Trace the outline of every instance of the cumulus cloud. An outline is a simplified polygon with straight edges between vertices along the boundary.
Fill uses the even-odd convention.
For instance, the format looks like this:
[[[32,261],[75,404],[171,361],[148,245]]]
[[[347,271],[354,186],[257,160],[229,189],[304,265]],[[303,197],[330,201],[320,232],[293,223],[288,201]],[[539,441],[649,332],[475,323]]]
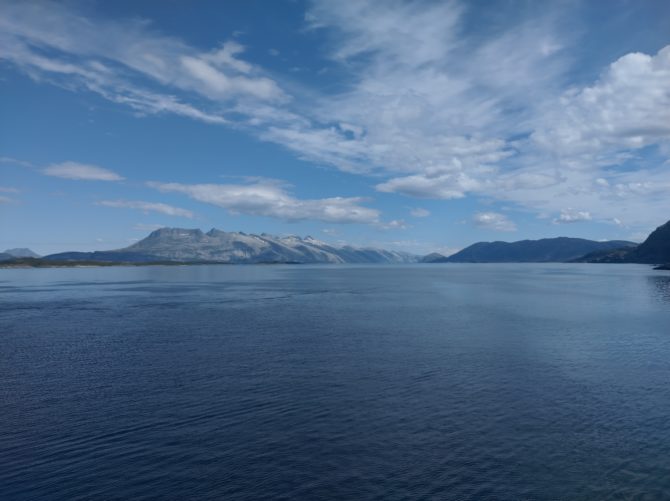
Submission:
[[[514,222],[510,220],[503,214],[492,212],[481,212],[475,214],[472,219],[473,222],[476,226],[497,231],[502,231],[507,232],[516,231],[517,228]]]
[[[670,46],[666,46],[653,56],[641,53],[626,54],[611,64],[594,85],[570,89],[545,110],[532,137],[542,148],[554,152],[560,156],[612,153],[630,149],[637,149],[662,141],[670,141],[670,50]]]
[[[363,223],[370,224],[379,223],[380,211],[360,205],[366,200],[359,197],[338,197],[318,199],[299,199],[290,194],[282,184],[276,182],[263,181],[247,184],[189,184],[150,182],[149,186],[163,192],[173,192],[182,193],[198,201],[225,208],[234,214],[236,213],[271,217],[291,221],[310,219],[333,223]]]
[[[589,221],[592,219],[590,212],[586,211],[579,211],[569,208],[568,209],[562,210],[559,216],[553,220],[554,224],[574,223],[578,222]],[[620,224],[621,223],[617,218],[613,218],[616,224]]]
[[[106,200],[98,202],[98,205],[117,208],[127,208],[141,210],[145,212],[155,212],[171,216],[175,216],[189,218],[195,217],[192,211],[162,203],[140,201],[118,200]]]
[[[54,164],[42,169],[42,173],[49,176],[75,180],[115,181],[119,181],[125,179],[118,174],[110,170],[98,166],[68,161],[58,164]]]

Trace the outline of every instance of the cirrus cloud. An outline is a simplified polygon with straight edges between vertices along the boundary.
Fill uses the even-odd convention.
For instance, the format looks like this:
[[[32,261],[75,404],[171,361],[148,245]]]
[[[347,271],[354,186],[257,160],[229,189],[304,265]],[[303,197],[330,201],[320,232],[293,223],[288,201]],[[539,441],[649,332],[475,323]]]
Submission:
[[[430,216],[431,212],[426,209],[418,207],[410,209],[410,215],[414,217],[421,218]]]
[[[115,181],[123,180],[124,178],[118,174],[110,170],[98,166],[68,161],[57,164],[53,164],[45,168],[40,171],[45,175],[75,180]]]
[[[171,216],[185,217],[190,219],[194,217],[194,212],[181,208],[162,203],[140,201],[118,200],[105,200],[97,203],[99,205],[108,207],[137,209],[146,212],[155,212]]]

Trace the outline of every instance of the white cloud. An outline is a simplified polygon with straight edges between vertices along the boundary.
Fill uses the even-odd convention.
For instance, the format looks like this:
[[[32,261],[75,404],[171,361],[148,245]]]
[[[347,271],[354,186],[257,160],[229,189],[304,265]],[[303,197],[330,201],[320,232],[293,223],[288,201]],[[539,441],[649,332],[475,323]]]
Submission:
[[[4,163],[13,165],[17,165],[22,167],[31,168],[33,167],[33,164],[29,162],[18,159],[17,159],[10,157],[0,157],[0,163]]]
[[[578,222],[589,221],[593,219],[589,211],[579,211],[569,208],[568,209],[562,210],[559,216],[553,220],[554,224],[574,223]],[[615,222],[618,221],[615,217]]]
[[[340,197],[317,199],[298,199],[288,193],[284,186],[276,182],[262,181],[248,184],[188,184],[149,182],[148,185],[163,192],[175,192],[182,193],[198,201],[225,208],[232,213],[237,213],[271,217],[291,221],[310,219],[334,223],[379,223],[380,211],[360,205],[365,199],[357,197],[346,198]]]
[[[134,19],[119,21],[85,18],[67,6],[50,3],[7,2],[3,4],[0,19],[0,38],[3,48],[0,58],[13,63],[35,79],[48,81],[70,88],[82,88],[99,94],[112,101],[124,104],[146,113],[169,112],[212,123],[227,123],[219,105],[241,100],[279,102],[288,98],[275,82],[264,74],[261,69],[239,58],[245,48],[233,40],[210,51],[203,52],[175,38],[163,35],[152,29],[146,20]],[[175,90],[185,92],[185,98],[196,97],[208,99],[219,106],[189,104],[172,95]],[[165,90],[158,92],[149,89],[157,85]]]
[[[397,220],[392,220],[387,222],[381,223],[377,225],[380,229],[387,230],[398,230],[396,229],[404,230],[409,227],[404,220],[401,219]]]
[[[603,67],[599,77],[570,86],[571,79],[579,72],[579,3],[529,4],[522,10],[502,4],[494,19],[461,1],[419,2],[361,0],[354,2],[313,1],[307,9],[307,25],[326,39],[328,70],[343,82],[338,91],[301,87],[294,75],[282,80],[252,63],[236,40],[204,50],[156,31],[146,20],[117,21],[84,18],[66,4],[4,2],[0,8],[0,56],[35,78],[74,90],[85,89],[144,114],[171,113],[205,122],[244,129],[262,139],[282,145],[306,161],[375,178],[376,190],[419,198],[452,199],[473,196],[514,203],[540,213],[559,214],[566,207],[580,207],[595,221],[623,220],[633,228],[670,212],[670,173],[667,168],[670,146],[670,45],[653,54],[631,52]],[[291,219],[310,211],[322,218],[318,201],[301,201],[279,190],[291,200],[286,208],[244,209]],[[341,212],[360,204],[354,199],[332,199]],[[374,219],[363,206],[363,214],[346,218]],[[481,24],[477,31],[467,29],[473,23]]]
[[[421,218],[430,216],[431,212],[426,209],[418,207],[416,208],[412,208],[410,211],[410,215],[414,217]]]
[[[531,138],[543,148],[562,156],[612,154],[625,150],[633,150],[670,139],[670,49],[669,45],[653,56],[641,53],[629,53],[612,63],[595,84],[580,89],[576,88],[567,90],[557,102],[550,103],[539,118],[538,125]]]
[[[463,172],[447,173],[434,172],[428,171],[427,173],[395,178],[389,180],[376,186],[377,191],[398,193],[412,197],[419,198],[453,199],[458,198],[462,198],[469,192],[479,188],[480,182]]]
[[[42,173],[46,175],[68,179],[77,180],[117,181],[125,179],[113,171],[98,166],[78,163],[69,161],[57,164],[53,164],[43,169]]]
[[[175,216],[189,218],[193,218],[194,216],[193,212],[185,209],[169,205],[168,204],[142,201],[116,200],[107,200],[98,202],[98,205],[117,208],[127,208],[141,210],[145,212],[155,212],[171,216]]]
[[[481,212],[475,214],[472,219],[473,222],[476,226],[497,231],[506,231],[504,232],[516,231],[516,225],[503,214],[492,212]]]
[[[14,202],[14,200],[12,198],[0,195],[0,204],[9,204]]]
[[[19,193],[19,191],[17,188],[11,187],[0,186],[0,192],[5,193]]]

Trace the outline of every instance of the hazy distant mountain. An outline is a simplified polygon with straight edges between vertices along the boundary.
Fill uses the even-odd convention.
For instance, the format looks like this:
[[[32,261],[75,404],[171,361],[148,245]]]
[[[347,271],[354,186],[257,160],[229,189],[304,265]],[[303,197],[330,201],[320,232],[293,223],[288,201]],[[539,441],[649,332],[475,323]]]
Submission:
[[[432,253],[422,257],[419,262],[426,263],[435,263],[444,262],[448,258],[447,257],[439,253]]]
[[[13,257],[22,258],[24,257],[37,258],[41,257],[38,254],[27,248],[15,248],[9,249],[4,251],[4,254],[7,254]]]
[[[596,263],[632,263],[657,264],[670,263],[670,220],[663,225],[655,229],[645,241],[634,248],[618,249],[611,252],[592,252],[580,258],[580,261]]]
[[[405,253],[369,248],[357,248],[349,246],[334,246],[310,237],[301,238],[296,236],[278,237],[265,234],[257,235],[238,232],[229,232],[213,229],[206,233],[198,229],[163,228],[153,232],[146,238],[124,249],[86,253],[74,252],[55,254],[44,257],[50,260],[81,260],[139,262],[162,261],[210,261],[230,263],[269,263],[273,262],[314,263],[399,263],[416,261],[418,257]]]
[[[565,262],[575,260],[591,252],[604,251],[627,247],[634,247],[636,243],[625,241],[609,241],[601,242],[577,238],[559,237],[536,240],[526,240],[514,242],[480,242],[472,245],[455,254],[435,262],[461,262],[484,263],[521,262]]]
[[[0,261],[5,261],[13,259],[15,259],[15,256],[10,255],[12,254],[4,253],[0,253]]]

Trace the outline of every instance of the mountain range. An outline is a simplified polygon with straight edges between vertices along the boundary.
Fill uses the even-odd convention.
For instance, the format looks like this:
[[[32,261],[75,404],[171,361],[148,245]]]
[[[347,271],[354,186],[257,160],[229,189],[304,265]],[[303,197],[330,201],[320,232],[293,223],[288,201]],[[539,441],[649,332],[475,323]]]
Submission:
[[[637,245],[633,242],[615,240],[601,242],[577,238],[558,237],[536,240],[526,240],[514,242],[482,242],[476,243],[448,257],[437,254],[432,254],[423,258],[422,262],[481,263],[528,262],[567,262],[581,258],[587,254],[597,252],[610,252],[616,249],[627,248],[633,248]]]
[[[293,236],[279,237],[266,234],[257,235],[240,232],[229,232],[213,229],[206,233],[198,229],[163,228],[155,231],[142,240],[128,247],[116,250],[89,252],[67,252],[44,256],[45,260],[64,261],[135,262],[133,263],[166,261],[193,262],[244,263],[405,263],[417,261],[417,257],[407,253],[371,248],[358,248],[350,246],[334,246],[308,236],[304,238]]]
[[[466,263],[543,262],[631,263],[664,264],[670,263],[670,220],[652,232],[642,244],[622,240],[600,241],[563,237],[511,242],[478,242],[450,256],[433,253],[421,258],[412,254],[373,248],[359,248],[347,245],[337,246],[310,237],[259,235],[213,229],[206,233],[198,229],[161,228],[129,247],[114,250],[89,252],[66,252],[40,257],[28,248],[10,249],[0,254],[0,261],[25,265],[47,265],[51,263],[85,262],[90,263],[200,263],[207,262],[239,264],[247,263]]]

